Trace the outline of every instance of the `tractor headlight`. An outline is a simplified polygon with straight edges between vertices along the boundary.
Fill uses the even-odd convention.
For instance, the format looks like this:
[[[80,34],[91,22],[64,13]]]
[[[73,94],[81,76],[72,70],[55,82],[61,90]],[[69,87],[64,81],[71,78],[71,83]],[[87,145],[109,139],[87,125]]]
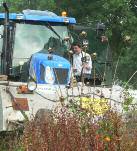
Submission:
[[[34,91],[37,87],[37,85],[35,81],[33,80],[29,80],[27,86],[29,91]]]
[[[49,84],[54,84],[55,80],[53,71],[48,65],[45,69],[45,82]]]

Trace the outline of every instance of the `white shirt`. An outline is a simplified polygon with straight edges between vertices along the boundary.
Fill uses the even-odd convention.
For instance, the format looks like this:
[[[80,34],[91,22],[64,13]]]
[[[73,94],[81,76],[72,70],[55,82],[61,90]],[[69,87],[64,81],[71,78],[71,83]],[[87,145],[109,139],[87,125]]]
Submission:
[[[74,72],[74,75],[76,75],[80,76],[81,75],[82,67],[82,59],[81,61],[82,57],[87,57],[88,58],[86,62],[83,63],[86,64],[88,66],[88,70],[87,68],[83,68],[83,73],[86,74],[91,74],[92,65],[92,61],[90,55],[88,53],[82,52],[79,54],[73,54],[73,69],[77,70]]]

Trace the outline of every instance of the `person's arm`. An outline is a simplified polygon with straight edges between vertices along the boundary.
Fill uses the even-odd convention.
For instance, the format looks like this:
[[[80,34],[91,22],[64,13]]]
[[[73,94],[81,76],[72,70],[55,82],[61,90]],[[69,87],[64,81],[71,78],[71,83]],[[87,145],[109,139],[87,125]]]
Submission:
[[[92,63],[91,56],[88,54],[85,56],[88,57],[88,61],[85,63],[84,63],[83,67],[88,70],[91,70],[92,68]]]

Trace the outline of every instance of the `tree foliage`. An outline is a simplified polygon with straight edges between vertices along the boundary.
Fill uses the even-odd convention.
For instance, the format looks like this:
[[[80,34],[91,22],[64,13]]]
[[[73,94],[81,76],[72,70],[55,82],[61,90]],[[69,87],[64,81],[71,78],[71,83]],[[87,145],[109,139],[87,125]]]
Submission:
[[[25,9],[29,9],[44,10],[52,10],[52,11],[56,9],[56,5],[54,0],[45,0],[47,1],[43,0],[15,0],[17,1],[13,0],[5,0],[9,6],[10,10],[10,12],[23,12],[21,11]]]
[[[71,15],[75,16],[78,20],[78,22],[85,22],[85,24],[89,24],[90,26],[94,25],[95,22],[100,21],[104,22],[106,24],[107,28],[107,29],[106,33],[109,38],[110,49],[111,49],[113,57],[113,63],[117,62],[117,61],[120,56],[120,61],[118,67],[118,75],[117,73],[118,78],[122,79],[123,80],[128,80],[128,79],[137,69],[136,63],[137,58],[136,54],[137,50],[137,19],[137,1],[135,0],[96,0],[98,1],[89,0],[83,1],[85,0],[74,1],[70,1],[66,0],[60,5],[62,9],[67,9],[70,14]],[[134,83],[135,79],[131,81]]]

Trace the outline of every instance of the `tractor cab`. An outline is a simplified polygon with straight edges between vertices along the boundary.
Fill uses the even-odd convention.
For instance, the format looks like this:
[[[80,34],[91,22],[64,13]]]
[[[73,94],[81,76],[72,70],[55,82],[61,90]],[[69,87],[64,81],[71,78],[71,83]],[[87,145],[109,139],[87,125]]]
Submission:
[[[68,83],[68,79],[70,72],[70,64],[67,59],[64,58],[65,54],[66,54],[70,47],[70,35],[68,27],[75,24],[76,22],[75,18],[68,17],[62,16],[58,16],[54,13],[49,11],[29,10],[24,10],[23,13],[18,14],[16,13],[9,13],[9,11],[5,9],[7,11],[4,13],[0,13],[0,51],[1,55],[0,70],[2,75],[7,75],[10,80],[16,81],[27,82],[29,76],[31,76],[39,83],[55,83],[59,82],[61,84]],[[50,73],[50,77],[51,81],[50,81],[44,77],[44,73],[48,73],[50,71],[55,73]],[[65,82],[61,81],[65,78]],[[31,74],[33,70],[33,75]],[[52,56],[50,59],[50,55]]]

